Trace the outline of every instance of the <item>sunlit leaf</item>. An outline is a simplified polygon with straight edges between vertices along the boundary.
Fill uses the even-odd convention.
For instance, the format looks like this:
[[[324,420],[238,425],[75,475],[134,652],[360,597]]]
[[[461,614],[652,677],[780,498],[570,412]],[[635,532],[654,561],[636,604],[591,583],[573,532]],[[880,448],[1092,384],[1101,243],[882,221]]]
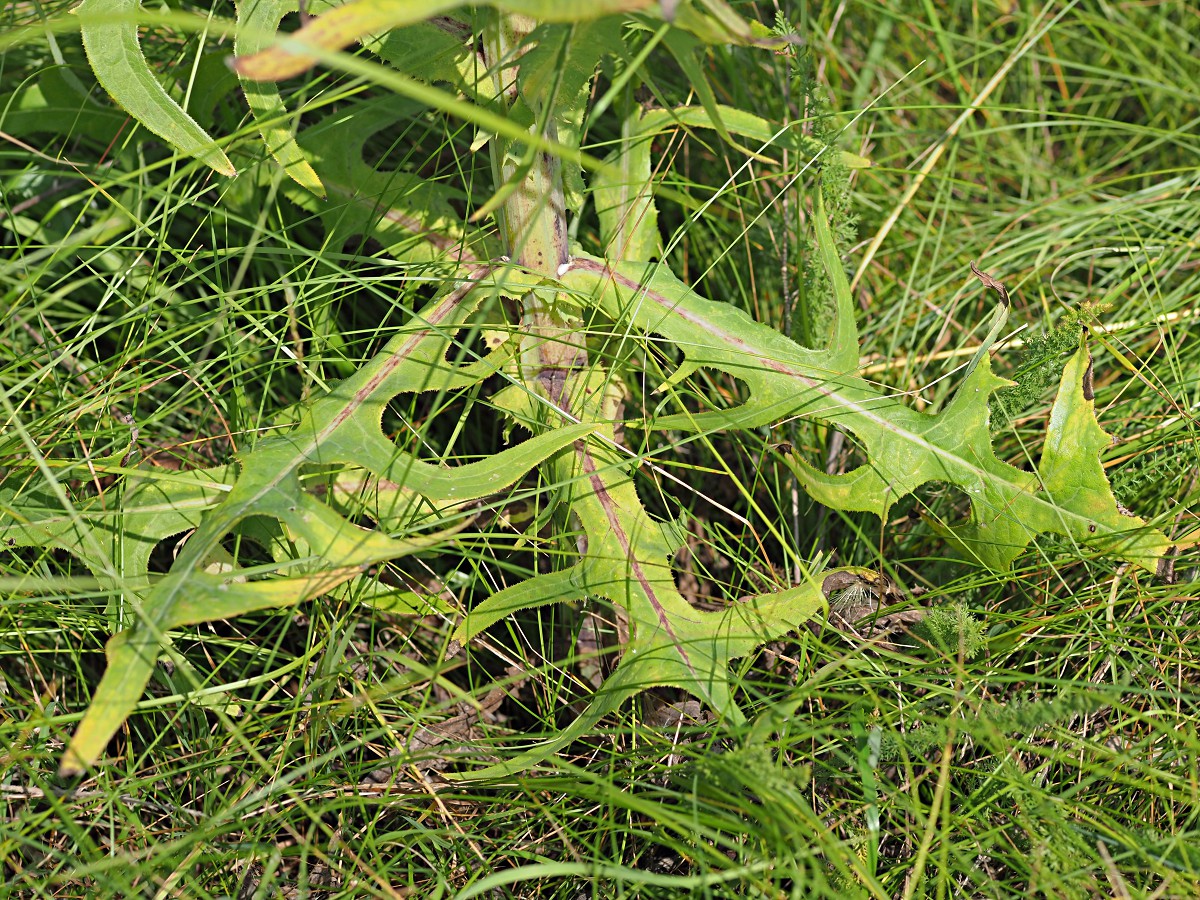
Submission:
[[[988,425],[988,397],[1007,382],[992,373],[987,346],[1000,329],[1008,307],[998,307],[974,366],[945,409],[935,414],[919,412],[855,374],[858,356],[849,288],[821,210],[814,217],[822,258],[836,293],[838,311],[829,349],[807,350],[734,307],[703,298],[660,265],[606,263],[582,255],[574,258],[562,282],[576,291],[598,298],[609,314],[643,332],[663,337],[683,353],[685,362],[666,384],[668,388],[701,367],[719,369],[743,381],[750,397],[735,408],[659,417],[653,424],[658,428],[702,431],[756,427],[796,416],[827,422],[853,435],[865,449],[868,462],[848,473],[830,475],[795,456],[792,462],[800,482],[817,501],[834,508],[875,512],[885,519],[893,503],[931,481],[945,482],[961,489],[971,503],[969,524],[948,530],[968,556],[994,568],[1006,569],[1038,533],[1056,533],[1154,571],[1172,542],[1140,519],[1119,513],[1095,453],[1102,443],[1089,398],[1083,400],[1079,374],[1087,351],[1082,348],[1067,373],[1052,418],[1041,472],[1026,472],[996,458]]]
[[[491,281],[491,267],[484,267],[422,311],[371,362],[317,401],[291,431],[269,437],[239,458],[240,470],[230,488],[201,518],[195,533],[185,542],[169,572],[131,602],[137,617],[133,625],[110,639],[107,651],[109,665],[61,763],[63,773],[76,772],[95,762],[143,693],[168,629],[311,600],[365,573],[369,566],[444,542],[463,523],[462,504],[505,489],[530,469],[595,429],[587,423],[554,430],[480,461],[452,468],[425,462],[399,450],[380,430],[384,405],[397,394],[465,387],[493,374],[508,350],[500,346],[497,357],[458,367],[446,359],[454,334],[481,300],[480,281]],[[406,502],[429,513],[423,520],[400,513],[402,521],[421,522],[424,530],[394,536],[359,527],[304,489],[299,475],[302,465],[340,465],[361,467],[388,484],[407,487]],[[217,573],[205,572],[205,562],[224,536],[251,516],[273,518],[308,552],[309,559],[251,579],[239,569]]]
[[[303,187],[319,197],[325,197],[325,191],[319,178],[299,147],[291,130],[278,123],[288,115],[276,85],[240,78],[247,103],[260,126],[268,151],[290,177]],[[237,6],[239,27],[235,40],[234,49],[237,55],[255,54],[269,44],[281,18],[298,7],[296,0],[240,0]]]
[[[650,687],[671,685],[687,691],[733,722],[744,720],[730,689],[729,662],[795,629],[822,610],[827,600],[816,582],[732,601],[721,611],[696,610],[679,594],[669,562],[682,545],[682,532],[671,523],[655,522],[644,509],[628,472],[629,458],[615,449],[611,424],[598,428],[594,439],[579,442],[552,462],[558,483],[569,486],[569,504],[586,536],[582,558],[570,568],[524,581],[497,593],[473,609],[454,632],[454,641],[465,642],[488,626],[519,609],[599,596],[621,606],[628,614],[629,634],[617,669],[602,686],[586,711],[558,735],[503,763],[470,773],[470,777],[489,778],[525,768],[570,742],[627,699]],[[590,416],[598,423],[604,419],[603,406],[589,402]]]
[[[98,80],[111,97],[143,125],[175,148],[202,161],[221,174],[233,177],[236,172],[230,160],[214,141],[169,95],[152,73],[139,45],[135,16],[140,7],[138,0],[86,0],[75,10],[80,18],[83,41],[90,64]]]

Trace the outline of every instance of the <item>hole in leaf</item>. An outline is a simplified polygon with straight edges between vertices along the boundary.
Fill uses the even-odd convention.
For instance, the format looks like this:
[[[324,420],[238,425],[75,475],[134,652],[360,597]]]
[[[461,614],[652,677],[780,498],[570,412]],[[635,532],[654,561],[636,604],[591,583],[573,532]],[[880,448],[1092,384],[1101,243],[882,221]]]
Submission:
[[[147,569],[150,574],[165,574],[170,570],[186,536],[190,535],[191,531],[184,531],[165,537],[156,544],[150,554]]]
[[[362,144],[362,158],[364,163],[375,171],[393,171],[403,168],[409,159],[426,159],[428,154],[420,152],[421,140],[428,128],[413,118],[405,117],[384,125],[373,132]]]
[[[916,493],[916,508],[922,517],[951,526],[962,523],[970,511],[970,499],[962,489],[948,482],[936,481],[924,484]]]

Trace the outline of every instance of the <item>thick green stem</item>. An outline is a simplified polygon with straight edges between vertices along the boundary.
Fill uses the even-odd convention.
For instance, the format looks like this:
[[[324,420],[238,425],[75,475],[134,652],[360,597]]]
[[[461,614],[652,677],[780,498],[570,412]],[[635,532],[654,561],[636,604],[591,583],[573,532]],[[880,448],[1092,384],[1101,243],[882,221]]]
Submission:
[[[496,214],[510,259],[527,270],[554,280],[569,257],[565,200],[560,161],[548,153],[536,151],[524,143],[495,135],[490,142],[493,173],[503,201]],[[578,343],[578,329],[567,323],[544,292],[531,291],[522,298],[522,328],[526,335],[523,356],[523,374],[527,383],[539,382],[555,404],[566,409],[564,390],[569,372],[587,366],[587,349]],[[484,53],[495,83],[497,98],[513,118],[532,117],[531,132],[556,142],[558,138],[553,110],[521,94],[514,63],[523,51],[521,44],[537,23],[527,16],[501,14],[484,30]]]

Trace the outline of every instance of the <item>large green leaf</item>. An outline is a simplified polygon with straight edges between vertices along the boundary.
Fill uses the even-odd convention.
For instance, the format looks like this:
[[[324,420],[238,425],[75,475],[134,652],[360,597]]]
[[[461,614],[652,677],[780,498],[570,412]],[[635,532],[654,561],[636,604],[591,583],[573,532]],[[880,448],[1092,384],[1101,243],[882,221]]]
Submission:
[[[236,172],[230,160],[209,135],[169,95],[152,73],[139,45],[136,18],[140,6],[138,0],[85,0],[76,10],[80,18],[83,41],[91,67],[100,83],[113,99],[129,112],[135,119],[174,147],[200,160],[221,174],[233,177]]]
[[[230,617],[254,610],[290,605],[316,597],[364,574],[371,565],[443,542],[462,523],[461,504],[505,489],[533,467],[593,431],[594,425],[582,424],[554,430],[481,461],[451,468],[422,461],[402,451],[380,431],[384,405],[399,392],[460,389],[490,376],[510,355],[504,344],[489,357],[463,367],[445,359],[454,335],[481,299],[480,282],[492,283],[492,267],[483,267],[417,315],[373,361],[315,403],[292,430],[268,438],[239,458],[240,470],[231,486],[207,509],[169,571],[140,595],[126,594],[137,616],[133,625],[108,641],[108,667],[62,761],[62,772],[74,773],[93,763],[140,698],[168,630],[186,624]],[[302,487],[301,467],[344,465],[365,469],[386,484],[410,488],[388,511],[408,529],[395,537],[359,527]],[[234,569],[213,573],[205,569],[222,538],[249,517],[275,519],[309,556],[259,573]],[[28,539],[29,523],[20,532]]]
[[[1105,552],[1114,553],[1153,572],[1171,543],[1165,536],[1117,504],[1100,460],[1100,454],[1114,442],[1096,421],[1092,385],[1092,361],[1084,331],[1078,349],[1066,364],[1048,423],[1045,442],[1035,476],[1028,475],[1024,492],[1010,514],[987,517],[973,516],[970,523],[952,528],[938,528],[966,554],[994,565],[1010,557],[1009,547],[1019,551],[1035,533],[1058,533]],[[990,508],[1009,500],[1009,492],[989,486],[984,501]],[[1046,501],[1039,503],[1025,501],[1030,496]],[[845,485],[833,484],[831,490],[841,490]]]
[[[827,475],[797,459],[796,472],[811,494],[834,508],[873,511],[885,517],[892,502],[933,480],[962,487],[971,502],[971,522],[945,531],[958,548],[989,566],[1005,569],[1038,533],[1059,533],[1154,571],[1171,541],[1116,506],[1097,456],[1108,440],[1094,419],[1089,358],[1084,344],[1069,364],[1051,418],[1039,473],[1026,473],[996,458],[987,424],[989,395],[1005,381],[992,374],[987,350],[1007,316],[1007,302],[994,315],[988,335],[967,368],[967,376],[949,406],[938,415],[918,413],[856,376],[858,345],[848,287],[823,210],[816,210],[819,253],[835,288],[838,312],[827,349],[806,350],[732,307],[701,298],[660,266],[641,264],[610,265],[580,254],[562,274],[563,285],[596,301],[619,323],[669,340],[687,360],[668,384],[701,366],[721,369],[746,382],[751,397],[734,410],[658,418],[652,427],[684,428],[750,427],[797,413],[839,425],[860,439],[869,461],[847,475]],[[516,610],[601,596],[626,610],[630,631],[618,666],[583,714],[557,735],[504,762],[469,773],[473,779],[503,776],[531,765],[575,739],[628,698],[649,687],[668,685],[686,690],[735,723],[744,719],[729,690],[729,662],[798,627],[822,609],[827,596],[815,577],[782,591],[735,601],[716,613],[694,609],[679,593],[668,563],[682,543],[678,527],[651,519],[639,501],[630,475],[631,461],[615,444],[614,432],[608,425],[551,462],[584,535],[579,561],[564,570],[535,577],[491,596],[467,615],[453,636],[461,644]],[[584,398],[582,418],[600,423],[614,418],[603,406],[604,375],[595,369],[586,383],[560,393]],[[536,409],[517,416],[523,422],[537,421]],[[519,412],[521,400],[506,406]]]
[[[629,639],[619,665],[585,714],[554,739],[478,776],[511,772],[569,742],[630,696],[651,685],[673,685],[688,691],[734,722],[742,718],[728,681],[730,661],[802,625],[826,603],[822,583],[808,575],[800,585],[732,602],[716,613],[692,609],[675,585],[669,562],[683,542],[676,524],[654,520],[641,505],[632,481],[633,460],[617,446],[605,372],[543,368],[507,407],[537,430],[535,438],[486,460],[450,469],[402,453],[379,428],[383,406],[395,393],[470,388],[512,360],[507,346],[468,366],[454,365],[445,355],[494,271],[486,266],[423,310],[376,359],[314,404],[297,425],[242,454],[237,467],[180,484],[146,479],[129,485],[123,511],[115,517],[92,505],[63,515],[59,496],[0,495],[17,522],[0,533],[28,545],[89,547],[80,557],[124,591],[132,625],[108,642],[109,667],[63,761],[64,773],[92,764],[138,701],[171,628],[286,605],[350,586],[372,564],[450,540],[469,514],[463,504],[503,489],[535,466],[543,466],[583,530],[575,564],[512,586],[471,610],[454,634],[461,643],[518,609],[605,596],[628,613]],[[684,357],[667,390],[701,367],[716,368],[743,381],[749,397],[738,407],[660,417],[647,427],[692,431],[763,426],[793,414],[828,423],[856,437],[868,462],[847,474],[830,475],[795,459],[795,472],[812,495],[832,507],[886,514],[893,502],[933,480],[957,486],[970,499],[970,522],[943,528],[955,546],[990,566],[1005,569],[1038,533],[1053,532],[1152,570],[1171,542],[1115,505],[1098,458],[1107,438],[1094,419],[1087,350],[1083,343],[1064,375],[1039,468],[1027,473],[995,457],[987,422],[989,395],[1005,382],[992,373],[988,350],[1008,311],[998,308],[955,396],[938,414],[919,413],[857,375],[859,351],[850,292],[822,209],[815,216],[820,260],[835,291],[837,310],[828,347],[808,350],[732,307],[700,297],[660,263],[608,261],[579,253],[558,271],[563,288],[602,310],[622,331],[662,337]],[[439,261],[468,245],[464,258],[492,256],[480,235],[457,226],[450,196],[406,170],[374,175],[362,160],[363,136],[425,104],[515,142],[513,184],[534,150],[587,159],[533,126],[540,113],[518,95],[503,116],[490,107],[486,81],[471,79],[474,56],[438,37],[429,72],[411,72],[410,48],[398,72],[348,56],[343,67],[409,97],[356,108],[353,125],[310,128],[297,141],[337,202],[320,210],[330,235],[387,232],[412,242],[396,252]],[[771,142],[777,138],[769,123],[725,108],[701,85],[699,109],[661,110],[628,120],[628,172],[602,166],[596,194],[609,252],[658,256],[649,192],[649,139],[667,127],[696,126]],[[382,55],[387,31],[461,5],[453,2],[383,1],[347,3],[235,65],[245,79],[284,78],[360,38]],[[558,70],[573,31],[565,26],[544,27],[536,41],[508,45],[523,51],[518,90],[552,106],[550,123],[590,73],[586,52],[571,70]],[[705,42],[767,43],[776,40],[717,0],[665,4],[671,23]],[[566,22],[645,5],[639,0],[594,3],[512,0],[497,8]],[[265,535],[275,562],[253,570],[209,564],[222,556],[222,539],[240,529]],[[178,527],[195,528],[168,574],[156,580],[146,571],[150,551],[160,538]],[[114,23],[132,23],[137,3],[85,0],[84,12],[96,22],[100,8],[127,10]],[[534,386],[581,424],[546,423]],[[264,4],[258,35],[270,33],[282,5]],[[685,66],[693,67],[696,41],[673,40]],[[261,110],[273,119],[283,114],[268,91]],[[556,287],[539,283],[521,288],[543,298]],[[812,149],[802,138],[784,133],[779,143]],[[455,87],[448,93],[428,84],[443,77]],[[381,524],[370,531],[354,523],[365,516]],[[632,213],[643,226],[624,229]]]
[[[937,414],[918,412],[855,374],[858,356],[849,288],[821,209],[814,217],[823,262],[836,292],[837,316],[830,347],[819,351],[804,348],[733,307],[703,298],[660,265],[612,264],[583,255],[575,257],[561,280],[567,287],[597,299],[610,315],[644,333],[660,335],[684,355],[685,362],[666,384],[667,388],[701,367],[717,368],[745,382],[750,397],[732,409],[662,416],[652,423],[655,428],[698,430],[757,427],[797,415],[835,425],[856,437],[866,452],[867,462],[849,473],[831,476],[796,458],[793,465],[802,484],[815,499],[836,509],[873,511],[885,519],[891,505],[930,481],[946,482],[964,491],[971,505],[968,524],[944,529],[968,556],[996,569],[1006,569],[1038,533],[1057,533],[1155,572],[1171,540],[1135,516],[1119,513],[1096,455],[1105,443],[1081,374],[1090,364],[1083,344],[1066,373],[1049,427],[1046,449],[1039,472],[1026,472],[998,459],[990,443],[988,397],[1007,382],[993,374],[986,346],[1001,329],[1008,305],[997,308],[989,333],[966,378],[946,408]]]
[[[103,147],[112,144],[128,121],[123,112],[108,106],[102,106],[90,98],[80,88],[77,80],[66,66],[51,66],[38,72],[37,77],[20,84],[12,93],[0,95],[0,129],[11,135],[23,136],[35,133],[53,133],[58,135],[85,138]]]
[[[631,479],[629,458],[616,448],[610,415],[599,402],[589,401],[583,415],[597,423],[597,434],[552,461],[557,482],[566,486],[566,498],[585,535],[580,561],[565,570],[537,576],[493,595],[470,612],[454,632],[454,641],[461,643],[518,609],[602,596],[621,606],[628,613],[629,633],[617,670],[610,676],[586,711],[556,736],[498,765],[470,773],[471,778],[490,778],[525,768],[575,739],[622,702],[649,687],[670,685],[686,690],[735,723],[745,718],[731,695],[729,662],[795,629],[826,607],[821,585],[814,580],[788,589],[736,600],[719,612],[694,609],[678,591],[669,562],[683,544],[683,532],[672,524],[654,521],[643,508]],[[590,396],[602,397],[601,372],[592,372]]]
[[[4,522],[0,526],[0,540],[11,546],[52,546],[71,552],[87,565],[106,589],[137,591],[149,586],[149,560],[154,547],[165,538],[198,527],[205,511],[218,504],[237,475],[232,467],[222,466],[181,472],[150,470],[129,477],[116,505],[110,497],[96,497],[68,513],[51,493],[35,486],[21,490],[11,487],[0,487],[0,512],[4,512]],[[112,470],[101,461],[92,461],[92,467],[99,475]],[[14,471],[5,482],[16,482],[17,476]]]

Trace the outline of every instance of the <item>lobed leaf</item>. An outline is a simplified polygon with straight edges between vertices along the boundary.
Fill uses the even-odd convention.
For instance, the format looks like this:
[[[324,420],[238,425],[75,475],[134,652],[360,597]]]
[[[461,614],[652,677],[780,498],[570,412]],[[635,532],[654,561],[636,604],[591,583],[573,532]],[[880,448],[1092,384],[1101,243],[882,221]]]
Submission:
[[[480,301],[479,284],[491,281],[492,267],[482,267],[416,316],[372,361],[315,403],[292,430],[267,438],[239,458],[240,470],[227,493],[205,512],[168,573],[139,596],[127,595],[138,617],[134,625],[111,638],[107,647],[108,667],[62,761],[61,772],[74,773],[93,763],[134,708],[149,678],[168,630],[182,625],[230,617],[254,610],[293,605],[316,597],[364,574],[369,566],[445,541],[464,521],[453,509],[439,513],[439,502],[457,506],[505,489],[532,468],[595,429],[589,423],[557,429],[483,460],[453,468],[431,464],[400,451],[380,430],[384,405],[398,393],[467,387],[494,373],[509,351],[503,345],[490,357],[462,367],[445,360],[454,334]],[[302,466],[359,466],[388,484],[412,488],[411,503],[433,511],[421,524],[442,523],[444,527],[432,533],[390,535],[359,527],[303,489],[300,477]],[[287,567],[275,566],[263,574],[236,569],[216,573],[205,571],[205,563],[224,537],[247,518],[265,516],[276,520],[310,556]],[[400,512],[402,522],[420,521]]]
[[[134,591],[144,589],[149,583],[148,567],[153,548],[165,538],[198,527],[204,512],[218,503],[236,477],[232,467],[223,466],[178,473],[149,471],[128,477],[117,505],[109,497],[96,497],[68,515],[49,492],[35,488],[23,491],[0,486],[0,509],[7,519],[0,527],[0,540],[11,546],[55,547],[70,552],[84,562],[106,589]],[[93,463],[94,470],[101,475],[110,471],[102,463]],[[82,525],[96,540],[89,540],[80,530]]]
[[[1057,533],[1118,556],[1154,573],[1172,543],[1159,531],[1146,527],[1145,521],[1117,505],[1100,460],[1100,453],[1114,442],[1096,421],[1092,385],[1093,362],[1084,331],[1078,348],[1065,366],[1046,432],[1046,437],[1036,475],[1024,484],[1029,493],[1047,500],[1043,503],[1023,502],[1009,515],[991,517],[952,528],[939,527],[940,531],[966,554],[998,569],[1038,533]],[[1007,499],[1001,491],[993,491],[984,502],[993,507]]]
[[[821,584],[813,581],[777,592],[741,599],[718,611],[697,610],[678,592],[669,561],[683,544],[678,528],[652,520],[641,504],[629,474],[629,459],[615,448],[611,423],[600,426],[601,406],[590,402],[588,412],[597,425],[596,438],[575,443],[571,452],[552,461],[558,481],[567,486],[569,507],[586,535],[586,548],[579,562],[565,570],[531,578],[490,596],[465,617],[452,636],[457,646],[518,609],[601,596],[621,606],[628,614],[629,636],[616,671],[604,683],[586,711],[559,734],[502,763],[469,773],[471,778],[493,778],[525,768],[573,741],[625,700],[650,687],[671,685],[687,691],[733,722],[745,719],[733,698],[729,680],[729,664],[764,643],[790,633],[827,606]]]
[[[795,457],[793,468],[804,487],[817,501],[837,509],[871,511],[886,519],[890,505],[931,481],[946,482],[964,491],[970,503],[969,523],[944,530],[964,553],[993,569],[1007,569],[1038,533],[1057,533],[1155,572],[1171,541],[1137,517],[1119,513],[1096,454],[1105,443],[1080,374],[1090,365],[1083,344],[1064,376],[1039,472],[1025,472],[995,457],[988,425],[988,397],[1007,382],[992,373],[987,347],[1003,325],[1008,307],[1000,307],[964,381],[946,408],[937,414],[920,413],[856,375],[858,352],[849,288],[821,209],[814,218],[822,260],[835,290],[837,313],[829,348],[819,351],[804,348],[733,307],[704,299],[674,277],[665,267],[645,264],[611,264],[583,255],[575,257],[561,280],[566,287],[597,298],[609,314],[644,333],[660,335],[684,354],[684,362],[664,387],[671,386],[701,367],[716,368],[745,382],[750,398],[732,409],[659,417],[653,427],[693,431],[757,427],[797,415],[831,424],[855,436],[866,451],[867,463],[848,473],[830,476]]]
[[[138,701],[171,628],[312,599],[361,579],[367,566],[448,540],[468,521],[465,504],[509,486],[533,466],[547,465],[584,533],[579,561],[562,571],[536,576],[493,595],[468,614],[453,634],[459,645],[518,609],[603,596],[627,611],[630,637],[617,668],[584,714],[555,738],[474,777],[510,773],[565,745],[626,699],[647,687],[669,685],[686,690],[734,722],[744,718],[729,687],[729,663],[799,626],[826,606],[824,580],[736,601],[716,613],[694,609],[679,593],[669,563],[682,542],[678,528],[652,519],[641,504],[631,478],[631,459],[617,448],[604,373],[594,368],[587,377],[560,368],[552,399],[580,397],[579,425],[552,428],[489,459],[450,469],[402,453],[379,428],[383,406],[395,393],[468,387],[499,369],[494,358],[456,367],[445,359],[453,334],[467,319],[492,268],[485,267],[423,311],[377,358],[315,404],[292,430],[264,440],[213,484],[189,483],[197,506],[178,505],[188,492],[172,488],[161,511],[152,501],[155,488],[133,483],[122,515],[108,521],[97,508],[64,518],[51,501],[0,497],[22,519],[0,531],[28,544],[82,546],[79,530],[129,546],[112,557],[84,556],[88,566],[120,570],[137,621],[107,644],[109,667],[62,763],[67,774],[91,765]],[[1040,533],[1058,533],[1153,571],[1171,542],[1117,506],[1098,458],[1108,439],[1096,420],[1085,340],[1064,372],[1038,470],[1027,473],[995,457],[988,428],[988,398],[1004,381],[992,372],[988,351],[1008,312],[1001,306],[951,402],[937,414],[919,413],[857,375],[859,351],[850,292],[823,210],[814,216],[819,256],[835,291],[836,313],[828,347],[808,350],[728,305],[704,299],[650,259],[661,252],[649,189],[651,139],[669,126],[710,127],[734,147],[733,133],[771,143],[777,135],[767,122],[720,106],[704,77],[696,76],[700,109],[658,110],[630,120],[623,172],[602,167],[594,190],[607,247],[640,261],[614,264],[580,253],[560,272],[563,287],[594,300],[617,322],[678,347],[684,362],[663,387],[673,386],[701,367],[717,368],[745,382],[749,399],[732,409],[660,417],[653,427],[691,431],[759,427],[793,414],[824,421],[855,436],[868,461],[849,473],[828,475],[796,457],[793,470],[812,496],[831,507],[887,514],[893,502],[934,480],[958,486],[971,502],[967,524],[939,526],[958,549],[991,567],[1004,570]],[[394,229],[437,259],[479,235],[455,234],[449,198],[417,175],[363,172],[362,143],[374,123],[360,106],[352,136],[312,128],[280,151],[293,162],[310,158],[343,207],[322,212],[329,231]],[[302,72],[322,54],[461,5],[443,0],[355,0],[316,19],[280,43],[234,61],[243,80],[273,80]],[[780,43],[718,0],[666,5],[676,27],[664,40],[685,70],[696,75],[694,54],[702,42]],[[520,67],[522,93],[567,111],[592,72],[588,53],[561,69],[571,27],[548,25]],[[281,553],[266,568],[207,570],[224,537],[238,529],[261,528],[275,544],[299,549],[298,560]],[[592,3],[513,0],[494,4],[503,10],[566,23],[649,5],[639,0]],[[471,99],[480,99],[463,44],[438,40],[436,69]],[[155,582],[146,571],[150,551],[165,528],[197,528],[168,574]],[[527,133],[534,111],[517,103],[509,120],[477,107],[465,118],[537,147]],[[268,35],[285,6],[264,0],[259,7],[239,6],[248,34]],[[251,104],[266,120],[282,115],[277,92],[264,89]],[[305,487],[306,473],[335,469],[323,500]],[[84,0],[87,16],[103,9],[137,10],[128,0]],[[371,107],[390,122],[410,108],[401,100]],[[386,82],[422,99],[413,76]],[[362,529],[351,520],[363,512],[382,524],[378,530]],[[464,101],[442,98],[440,108],[461,111]],[[543,422],[532,409],[521,421]],[[803,137],[778,136],[806,148]]]
[[[465,201],[462,191],[447,183],[426,179],[401,169],[368,165],[363,158],[366,142],[378,132],[417,114],[420,107],[402,98],[388,97],[359,102],[328,116],[301,132],[297,141],[328,190],[330,201],[322,203],[308,191],[289,190],[288,198],[322,218],[329,245],[340,246],[351,237],[367,235],[379,241],[394,258],[408,262],[452,261],[470,264],[498,255],[498,248],[484,229],[467,226],[452,204]]]
[[[668,385],[703,365],[731,373],[748,384],[749,400],[732,410],[658,418],[656,428],[752,427],[796,412],[846,428],[865,445],[869,462],[846,475],[828,475],[797,459],[794,470],[813,497],[834,508],[873,511],[885,518],[892,503],[930,481],[946,481],[963,489],[971,501],[971,522],[946,531],[956,546],[993,568],[1006,568],[1038,533],[1060,533],[1153,570],[1171,545],[1165,536],[1117,508],[1097,455],[1108,439],[1094,419],[1089,357],[1084,342],[1068,367],[1051,418],[1039,474],[1024,472],[995,458],[987,422],[989,395],[1005,382],[992,373],[987,350],[1007,318],[1007,302],[997,309],[987,335],[951,403],[938,415],[915,412],[856,376],[858,343],[848,285],[820,204],[816,224],[820,256],[836,292],[837,313],[827,349],[805,349],[734,308],[699,297],[661,265],[609,264],[580,254],[561,275],[564,286],[591,297],[617,320],[647,334],[661,335],[682,351],[685,361]],[[559,734],[506,761],[468,774],[472,779],[505,776],[529,766],[572,741],[623,702],[646,688],[668,685],[684,689],[733,722],[744,720],[729,688],[729,663],[765,642],[790,632],[826,606],[826,585],[847,569],[780,591],[738,601],[715,613],[694,609],[681,597],[668,564],[681,542],[677,529],[651,519],[640,503],[629,474],[630,460],[616,449],[614,432],[608,424],[551,463],[585,535],[580,561],[565,570],[538,576],[500,591],[471,611],[454,631],[454,648],[516,610],[600,596],[626,610],[630,634],[618,665],[581,716]],[[587,385],[576,385],[575,395],[585,397],[583,419],[599,423],[608,419],[599,400],[604,375],[593,370]],[[533,412],[510,409],[521,422],[537,421]]]

